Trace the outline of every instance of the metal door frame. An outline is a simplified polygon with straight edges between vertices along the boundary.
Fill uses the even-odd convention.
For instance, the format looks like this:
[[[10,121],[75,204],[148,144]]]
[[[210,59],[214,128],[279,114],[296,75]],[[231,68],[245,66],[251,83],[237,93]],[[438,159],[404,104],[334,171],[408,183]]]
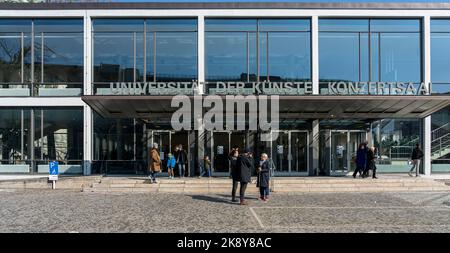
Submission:
[[[363,130],[329,130],[330,135],[329,142],[330,152],[329,156],[330,162],[330,175],[333,176],[343,176],[347,175],[350,171],[351,158],[349,150],[350,150],[350,139],[351,133],[363,133],[364,135],[364,139],[367,140],[367,131]],[[337,172],[334,170],[333,155],[334,150],[332,145],[332,141],[333,137],[332,134],[337,132],[338,133],[346,133],[346,147],[347,151],[346,166],[347,169],[341,172],[341,171]]]
[[[169,150],[171,153],[173,152],[172,147],[172,142],[171,144],[172,138],[172,134],[175,134],[177,131],[171,130],[164,130],[146,129],[149,136],[147,136],[147,140],[151,139],[150,140],[150,141],[151,146],[154,142],[154,133],[168,133],[169,135]],[[185,132],[187,135],[187,149],[183,149],[187,151],[187,158],[189,159],[191,151],[190,148],[190,131],[179,131],[180,132]],[[190,171],[191,165],[189,161],[186,168],[184,169],[188,171],[188,176],[190,176]],[[147,161],[149,161],[149,152],[147,152]],[[167,175],[166,171],[161,173],[163,175]],[[149,144],[147,141],[147,149],[149,149]],[[159,142],[158,144],[161,149],[162,146]],[[165,154],[166,158],[168,154]]]
[[[288,133],[288,172],[279,171],[275,170],[275,174],[278,176],[308,176],[310,168],[309,167],[309,161],[310,157],[309,150],[309,131],[307,130],[274,130],[270,132],[271,136],[273,132],[279,132]],[[292,169],[292,134],[293,132],[298,133],[305,133],[306,135],[306,165],[307,169],[306,172],[293,172]],[[270,148],[273,155],[273,141],[270,142]]]

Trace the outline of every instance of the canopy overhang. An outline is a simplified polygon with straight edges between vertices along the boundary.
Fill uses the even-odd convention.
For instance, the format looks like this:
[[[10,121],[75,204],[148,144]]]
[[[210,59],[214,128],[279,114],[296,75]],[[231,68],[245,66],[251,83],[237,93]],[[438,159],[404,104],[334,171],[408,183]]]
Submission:
[[[372,119],[395,118],[423,118],[445,107],[450,105],[450,96],[376,96],[336,96],[312,95],[310,96],[279,96],[279,112],[280,118],[315,119]],[[82,97],[82,100],[103,117],[108,118],[137,118],[149,120],[154,119],[162,120],[166,118],[170,120],[171,115],[180,108],[171,106],[173,96],[110,96],[88,95]],[[209,108],[203,108],[203,112],[209,110]],[[193,99],[194,95],[188,98]]]

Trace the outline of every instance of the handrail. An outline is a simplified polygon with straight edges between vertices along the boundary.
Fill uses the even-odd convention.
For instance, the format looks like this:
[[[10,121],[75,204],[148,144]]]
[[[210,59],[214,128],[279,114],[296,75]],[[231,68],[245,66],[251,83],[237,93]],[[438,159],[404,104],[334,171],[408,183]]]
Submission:
[[[450,129],[444,129],[447,131],[445,131],[442,133],[441,133],[443,128],[448,127],[450,123],[447,123],[441,126],[436,129],[435,129],[431,132],[432,140],[434,139],[438,139],[443,136],[438,136],[442,134],[444,134],[445,135],[449,133],[450,133]]]
[[[446,134],[435,139],[431,141],[431,143],[441,140],[441,139],[446,137],[450,137],[450,132],[448,133],[446,133]]]
[[[445,127],[449,125],[450,123],[447,123],[433,130],[432,133],[433,133],[438,130],[440,130],[440,129]]]

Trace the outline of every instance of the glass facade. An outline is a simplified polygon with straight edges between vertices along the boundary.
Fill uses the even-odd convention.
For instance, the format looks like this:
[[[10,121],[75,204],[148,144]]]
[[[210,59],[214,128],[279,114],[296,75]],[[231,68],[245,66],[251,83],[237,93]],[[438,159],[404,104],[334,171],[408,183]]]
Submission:
[[[450,19],[432,19],[431,23],[431,80],[433,89],[433,93],[438,94],[450,94],[450,75],[448,75],[448,71],[450,68]]]
[[[423,150],[423,127],[422,120],[416,119],[383,119],[372,123],[372,135],[374,147],[376,148],[378,155],[378,161],[377,168],[379,172],[408,172],[411,166],[407,163],[411,158],[412,151],[418,143]]]
[[[0,145],[1,149],[0,154],[0,173],[48,173],[48,163],[55,160],[59,162],[60,173],[74,173],[78,174],[82,173],[83,148],[83,110],[80,108],[72,107],[70,108],[0,108]]]
[[[89,38],[84,37],[85,24],[82,18],[0,18],[0,97],[41,97],[37,105],[18,107],[13,104],[0,106],[0,173],[47,173],[49,160],[59,160],[63,173],[81,173],[84,160],[83,148],[90,133],[84,133],[83,118],[87,117],[80,106],[84,77],[92,76],[93,95],[113,95],[110,83],[152,83],[185,82],[192,86],[202,71],[198,69],[198,17],[184,18],[119,17],[115,18],[92,18],[91,45],[84,45]],[[264,82],[279,83],[312,81],[312,64],[311,19],[303,17],[205,18],[204,53],[205,94],[215,94],[218,82]],[[423,81],[422,20],[418,18],[319,18],[318,58],[319,95],[330,95],[326,82],[398,82],[418,84]],[[175,132],[170,129],[170,119],[104,118],[93,111],[92,138],[92,173],[108,173],[142,174],[146,172],[149,146],[154,142],[162,143],[161,153],[173,152],[176,145],[182,144],[188,151],[192,166],[199,144],[197,132]],[[354,169],[353,159],[357,145],[371,135],[371,140],[378,151],[380,172],[406,172],[410,167],[407,163],[416,142],[423,146],[423,125],[421,119],[331,119],[320,119],[321,162],[328,162],[331,173],[347,172]],[[208,133],[210,140],[205,149],[212,159],[215,172],[228,172],[226,155],[233,145],[253,148],[256,155],[266,151],[273,159],[280,175],[307,174],[311,172],[310,136],[312,119],[295,118],[295,108],[289,108],[280,120],[279,140],[259,144],[256,140],[260,133],[247,134],[237,131]],[[450,68],[450,19],[431,19],[431,72],[432,90],[434,94],[450,94],[450,77],[447,73]],[[450,111],[448,107],[432,115],[431,154],[433,172],[450,172]],[[49,107],[48,100],[66,96],[73,97],[74,104],[70,107]],[[83,69],[87,51],[91,52],[92,69]],[[306,95],[305,89],[295,89],[295,93],[282,95]],[[312,104],[308,113],[318,113]],[[252,91],[243,89],[240,93],[245,94]],[[153,109],[143,108],[143,113]]]
[[[303,82],[311,80],[311,56],[310,33],[310,19],[205,19],[205,80],[214,88],[214,82],[236,81],[245,82],[263,81],[278,82]]]
[[[336,82],[391,82],[418,83],[422,82],[421,69],[421,21],[417,19],[319,19],[319,72],[320,94],[328,94],[327,83],[331,81]]]
[[[82,95],[83,79],[83,19],[1,19],[0,24],[0,72],[0,96],[78,96]]]
[[[197,46],[197,19],[93,19],[93,70],[94,94],[101,95],[111,95],[110,82],[192,82],[197,80]]]

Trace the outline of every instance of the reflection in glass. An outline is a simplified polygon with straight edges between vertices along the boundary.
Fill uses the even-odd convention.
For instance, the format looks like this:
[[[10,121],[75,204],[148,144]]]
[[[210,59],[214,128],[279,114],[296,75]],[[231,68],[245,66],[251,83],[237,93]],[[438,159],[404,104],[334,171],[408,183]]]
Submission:
[[[352,81],[354,82],[359,81],[359,38],[358,33],[337,33],[321,32],[319,35],[319,60],[320,64],[319,69],[319,79],[322,81],[326,80],[341,81]]]
[[[380,72],[381,72],[381,81],[404,82],[421,82],[421,68],[420,61],[421,57],[420,46],[420,34],[416,33],[383,33],[380,34],[381,66]]]
[[[133,80],[134,55],[133,46],[133,33],[95,33],[94,36],[94,82],[132,82]]]
[[[197,75],[197,33],[191,32],[184,32],[170,33],[156,33],[156,81],[193,81]]]
[[[83,39],[82,34],[50,34],[46,33],[44,36],[44,82],[83,82]]]
[[[3,83],[16,82],[20,83],[21,81],[21,34],[0,34],[0,82]]]
[[[247,81],[247,33],[237,32],[222,33],[216,32],[205,32],[205,77],[206,81]]]
[[[269,34],[268,42],[269,64],[269,77],[270,81],[302,81],[310,79],[310,42],[309,33],[294,33],[292,32],[288,33],[274,32]]]

